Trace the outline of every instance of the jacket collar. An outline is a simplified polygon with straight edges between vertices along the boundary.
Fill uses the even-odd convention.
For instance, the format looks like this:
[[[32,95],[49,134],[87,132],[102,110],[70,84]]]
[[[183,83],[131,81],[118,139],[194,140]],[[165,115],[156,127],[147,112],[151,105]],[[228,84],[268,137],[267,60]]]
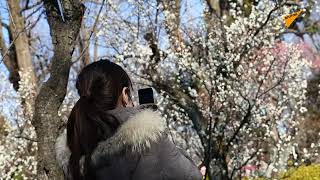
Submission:
[[[131,117],[137,113],[142,111],[146,109],[158,110],[156,109],[158,109],[157,105],[153,104],[149,103],[151,104],[144,104],[132,107],[120,107],[110,110],[106,111],[110,114],[114,116],[119,120],[120,124],[122,124],[128,120]]]
[[[91,163],[94,165],[98,165],[100,161],[103,161],[104,157],[110,156],[123,150],[127,152],[136,153],[140,153],[144,151],[150,147],[151,142],[156,142],[166,130],[166,123],[157,110],[156,112],[157,106],[153,104],[148,104],[142,105],[136,107],[115,109],[108,112],[118,118],[122,123],[114,135],[104,141],[100,142],[94,151],[91,156]]]

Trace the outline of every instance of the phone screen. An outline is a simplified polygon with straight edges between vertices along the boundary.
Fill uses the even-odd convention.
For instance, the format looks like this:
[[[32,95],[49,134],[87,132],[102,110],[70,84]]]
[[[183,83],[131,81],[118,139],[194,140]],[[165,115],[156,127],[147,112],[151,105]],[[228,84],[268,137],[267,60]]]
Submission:
[[[139,89],[138,92],[139,100],[139,104],[143,104],[154,103],[154,99],[153,92],[152,88],[145,88],[143,89]]]

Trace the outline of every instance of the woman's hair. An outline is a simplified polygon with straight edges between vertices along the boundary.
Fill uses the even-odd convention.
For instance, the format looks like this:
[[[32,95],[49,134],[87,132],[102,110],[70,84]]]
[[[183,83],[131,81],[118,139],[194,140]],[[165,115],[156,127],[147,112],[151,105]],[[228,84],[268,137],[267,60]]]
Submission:
[[[72,110],[67,123],[67,144],[71,151],[71,156],[69,160],[69,171],[72,175],[72,179],[90,179],[90,173],[85,166],[83,177],[80,173],[80,168],[79,161],[82,156],[86,157],[85,162],[90,161],[90,155],[99,142],[113,135],[119,125],[119,123],[115,117],[107,113],[107,110],[115,109],[117,105],[118,99],[122,93],[123,87],[128,87],[127,93],[131,101],[130,91],[132,90],[132,83],[127,73],[118,65],[108,60],[99,60],[83,68],[78,77],[76,83],[76,87],[80,98],[76,103]]]

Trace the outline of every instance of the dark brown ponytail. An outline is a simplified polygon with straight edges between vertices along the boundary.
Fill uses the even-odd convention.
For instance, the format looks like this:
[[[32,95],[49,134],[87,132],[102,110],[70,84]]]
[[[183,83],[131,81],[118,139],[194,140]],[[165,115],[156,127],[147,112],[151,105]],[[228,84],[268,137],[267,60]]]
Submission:
[[[113,134],[119,126],[119,123],[116,118],[105,112],[109,110],[116,108],[118,99],[121,94],[124,87],[128,87],[129,89],[128,93],[130,97],[130,90],[132,90],[132,84],[130,79],[126,72],[118,65],[108,60],[100,60],[87,66],[82,70],[77,79],[76,85],[80,98],[76,103],[72,110],[67,123],[67,144],[71,151],[71,156],[69,162],[69,173],[71,171],[72,179],[76,180],[87,179],[95,179],[90,175],[90,171],[85,170],[84,176],[80,171],[80,167],[79,162],[82,157],[90,157],[90,155],[99,142],[113,135]]]

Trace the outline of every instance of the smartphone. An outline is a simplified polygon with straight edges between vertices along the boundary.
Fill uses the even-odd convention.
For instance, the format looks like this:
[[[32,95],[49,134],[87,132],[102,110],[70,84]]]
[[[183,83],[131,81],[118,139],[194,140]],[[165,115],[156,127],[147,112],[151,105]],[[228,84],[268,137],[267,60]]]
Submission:
[[[154,100],[153,89],[151,88],[143,88],[145,89],[140,89],[138,90],[139,102],[140,105],[143,104],[155,103]]]

